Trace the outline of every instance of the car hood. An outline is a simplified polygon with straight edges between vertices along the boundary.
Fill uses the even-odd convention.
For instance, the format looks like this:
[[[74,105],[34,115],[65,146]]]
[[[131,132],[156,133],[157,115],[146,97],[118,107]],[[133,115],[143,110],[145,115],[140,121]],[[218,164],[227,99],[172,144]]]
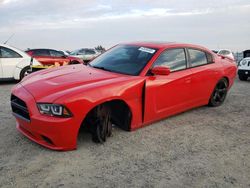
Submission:
[[[24,78],[21,84],[28,92],[32,94],[37,101],[41,100],[45,102],[44,100],[48,100],[49,97],[54,96],[53,98],[55,99],[61,96],[65,91],[74,89],[78,87],[83,87],[86,89],[94,84],[100,84],[107,81],[126,77],[130,77],[129,76],[118,74],[97,69],[83,65],[69,65],[71,66],[66,66],[39,71],[28,76]],[[49,102],[53,102],[51,98]]]

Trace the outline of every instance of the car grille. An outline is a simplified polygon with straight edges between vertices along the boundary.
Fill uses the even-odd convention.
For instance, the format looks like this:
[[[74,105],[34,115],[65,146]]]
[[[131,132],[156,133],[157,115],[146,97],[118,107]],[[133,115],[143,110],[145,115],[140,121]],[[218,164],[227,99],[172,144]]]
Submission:
[[[11,107],[14,115],[18,117],[27,121],[30,121],[30,117],[29,112],[27,106],[25,102],[19,98],[13,95],[11,95]]]

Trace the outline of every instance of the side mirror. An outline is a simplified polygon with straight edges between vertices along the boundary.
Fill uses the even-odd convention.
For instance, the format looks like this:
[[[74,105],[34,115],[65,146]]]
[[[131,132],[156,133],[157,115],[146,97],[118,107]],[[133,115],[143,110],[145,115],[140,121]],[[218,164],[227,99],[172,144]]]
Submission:
[[[171,71],[170,72],[170,68],[166,67],[158,66],[160,67],[155,67],[151,69],[151,73],[154,75],[169,75]]]

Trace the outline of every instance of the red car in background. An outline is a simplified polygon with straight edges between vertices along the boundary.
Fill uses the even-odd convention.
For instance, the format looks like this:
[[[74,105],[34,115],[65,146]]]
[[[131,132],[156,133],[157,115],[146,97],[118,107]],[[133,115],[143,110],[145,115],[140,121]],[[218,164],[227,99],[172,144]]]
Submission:
[[[56,150],[71,150],[77,148],[77,139],[80,128],[83,127],[90,131],[95,142],[105,142],[107,137],[111,136],[112,123],[124,130],[131,131],[145,126],[156,121],[192,108],[207,105],[214,107],[221,105],[224,101],[229,90],[234,82],[237,68],[235,62],[225,57],[216,55],[211,51],[201,46],[177,43],[145,43],[141,42],[117,45],[95,59],[88,66],[74,65],[40,71],[27,76],[12,90],[11,105],[13,113],[16,118],[18,130],[32,140],[48,148]]]
[[[30,49],[25,52],[29,54],[29,55],[33,57],[42,64],[45,65],[55,65],[55,63],[59,63],[61,65],[66,64],[64,63],[71,64],[83,64],[84,62],[79,58],[65,55],[62,51],[59,51],[51,49]]]

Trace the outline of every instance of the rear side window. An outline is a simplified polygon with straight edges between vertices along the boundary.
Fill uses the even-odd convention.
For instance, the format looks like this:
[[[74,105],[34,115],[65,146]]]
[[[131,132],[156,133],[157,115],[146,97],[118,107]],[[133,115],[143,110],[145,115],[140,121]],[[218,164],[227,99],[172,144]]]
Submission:
[[[203,65],[208,64],[207,57],[206,53],[202,51],[194,49],[188,49],[190,57],[190,59],[191,67],[195,67]]]
[[[208,64],[209,63],[213,63],[214,61],[213,62],[213,57],[210,53],[206,53],[207,57]]]
[[[40,49],[36,50],[33,50],[33,56],[50,56],[49,51],[47,50]]]
[[[16,52],[8,48],[2,47],[0,47],[0,57],[3,58],[21,58],[22,56]]]
[[[227,50],[220,50],[218,53],[218,54],[223,55],[227,55],[231,54],[231,52]]]
[[[154,64],[154,68],[155,67],[161,66],[170,68],[171,72],[186,69],[187,67],[187,65],[185,53],[184,49],[171,49],[163,52],[158,58]]]

